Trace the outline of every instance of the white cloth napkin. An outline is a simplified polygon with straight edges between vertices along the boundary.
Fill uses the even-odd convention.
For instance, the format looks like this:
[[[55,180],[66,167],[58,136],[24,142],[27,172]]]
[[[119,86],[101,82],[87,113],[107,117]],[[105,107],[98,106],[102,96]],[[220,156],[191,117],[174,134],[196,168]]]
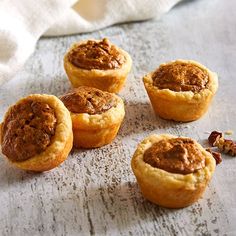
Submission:
[[[51,35],[49,36],[72,34],[93,31],[116,23],[147,19],[155,17],[159,17],[181,0],[78,0],[39,0],[35,1],[31,0],[1,0],[0,5],[0,85],[9,80],[23,65],[27,59],[33,52],[37,41],[42,35]]]

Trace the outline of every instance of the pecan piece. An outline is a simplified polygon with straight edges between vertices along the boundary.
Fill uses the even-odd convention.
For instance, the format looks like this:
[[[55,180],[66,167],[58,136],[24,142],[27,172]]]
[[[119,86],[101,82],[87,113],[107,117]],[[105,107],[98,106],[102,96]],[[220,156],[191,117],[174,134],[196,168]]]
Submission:
[[[218,152],[213,151],[209,148],[206,148],[206,152],[207,151],[212,154],[212,155],[216,162],[216,165],[220,164],[222,162],[222,158],[220,153]]]
[[[223,151],[223,152],[232,156],[235,156],[236,154],[236,143],[232,140],[225,139],[222,137],[218,139],[217,139],[215,143],[214,144],[215,146],[219,148],[219,150]]]
[[[212,131],[209,137],[208,136],[208,141],[211,146],[215,146],[215,142],[220,138],[224,136],[223,135],[222,133],[217,131],[213,131],[213,133]]]

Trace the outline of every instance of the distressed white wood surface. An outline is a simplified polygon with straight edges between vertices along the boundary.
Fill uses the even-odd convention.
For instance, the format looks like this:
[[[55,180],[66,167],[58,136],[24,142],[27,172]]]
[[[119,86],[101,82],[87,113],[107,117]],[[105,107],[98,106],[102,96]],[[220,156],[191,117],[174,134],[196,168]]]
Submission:
[[[138,142],[151,133],[168,133],[189,136],[203,143],[207,137],[206,131],[232,129],[236,133],[236,112],[235,108],[236,94],[235,69],[236,59],[236,18],[235,14],[236,0],[221,1],[217,0],[184,1],[159,21],[155,20],[130,24],[119,25],[93,33],[66,37],[41,39],[34,54],[14,79],[0,88],[0,116],[1,120],[9,105],[15,103],[18,99],[31,93],[45,93],[60,95],[69,89],[70,85],[63,70],[62,59],[66,50],[72,42],[83,39],[109,37],[112,41],[131,53],[133,60],[133,68],[125,88],[120,94],[126,100],[126,117],[116,140],[111,144],[102,148],[91,150],[73,150],[66,161],[59,167],[49,172],[38,174],[30,173],[18,170],[12,167],[0,157],[0,235],[87,235],[91,234],[104,235],[236,235],[236,159],[228,156],[223,156],[223,163],[217,168],[212,181],[203,198],[192,206],[179,210],[170,210],[161,208],[146,201],[141,195],[130,167],[130,160]],[[178,123],[165,121],[155,116],[151,108],[141,80],[143,75],[161,63],[175,58],[185,58],[198,60],[219,74],[220,86],[214,101],[207,114],[198,121],[189,123]]]

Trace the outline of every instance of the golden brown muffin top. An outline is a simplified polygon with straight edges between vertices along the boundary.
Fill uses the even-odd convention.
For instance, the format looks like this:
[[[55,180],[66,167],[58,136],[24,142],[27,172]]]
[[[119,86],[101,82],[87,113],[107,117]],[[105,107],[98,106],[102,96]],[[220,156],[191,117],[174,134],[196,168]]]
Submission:
[[[162,140],[153,144],[150,148],[145,151],[144,156],[144,162],[145,162],[156,168],[162,169],[171,173],[188,174],[192,173],[204,167],[205,167],[205,158],[193,140],[189,138],[170,138],[172,139]]]
[[[110,43],[108,39],[104,38],[103,40],[99,41],[89,40],[86,42],[82,44],[77,45],[69,51],[67,55],[68,57],[69,62],[70,62],[77,67],[88,70],[95,69],[106,70],[113,69],[117,69],[121,67],[125,60],[125,58],[117,49],[114,45]]]
[[[10,160],[15,161],[22,161],[27,160],[42,152],[50,145],[52,137],[54,136],[56,127],[57,120],[53,109],[47,104],[42,102],[34,101],[33,99],[23,100],[22,102],[11,107],[2,125],[2,153],[7,156]]]
[[[99,90],[99,89],[94,88],[85,86],[80,86],[82,87],[75,88],[64,95],[60,98],[69,111],[73,113],[87,113],[91,115],[98,114],[100,114],[107,111],[111,108],[117,105],[117,100],[115,96],[111,93]]]
[[[159,88],[160,89],[170,89],[170,90],[178,92],[183,91],[191,91],[195,93],[207,87],[207,86],[209,79],[208,72],[203,69],[193,64],[185,62],[179,62],[178,61],[168,64],[162,65],[155,71],[152,77],[153,81],[153,85]]]

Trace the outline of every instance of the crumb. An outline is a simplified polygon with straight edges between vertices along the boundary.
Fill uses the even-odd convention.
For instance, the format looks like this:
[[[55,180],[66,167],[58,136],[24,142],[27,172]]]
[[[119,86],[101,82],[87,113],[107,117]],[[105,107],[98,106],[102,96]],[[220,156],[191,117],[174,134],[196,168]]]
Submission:
[[[233,131],[232,130],[228,130],[223,133],[226,135],[232,135],[233,133]]]

